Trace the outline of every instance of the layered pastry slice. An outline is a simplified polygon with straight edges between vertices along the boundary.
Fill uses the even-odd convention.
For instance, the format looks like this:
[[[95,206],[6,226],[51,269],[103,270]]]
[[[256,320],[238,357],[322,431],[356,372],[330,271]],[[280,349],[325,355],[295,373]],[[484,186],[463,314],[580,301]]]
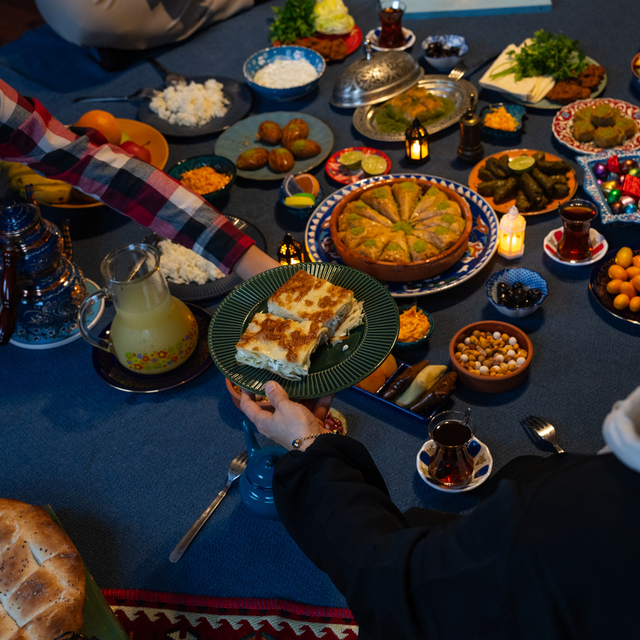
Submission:
[[[236,345],[236,359],[238,363],[266,370],[289,380],[299,380],[309,372],[311,355],[321,343],[327,339],[328,330],[319,321],[298,321],[279,317],[269,313],[257,313],[253,318]]]
[[[321,278],[316,277],[301,269],[285,282],[268,300],[268,312],[281,317],[301,321],[308,320],[318,322],[327,329],[330,337],[334,334],[337,328],[351,310],[356,301],[352,291],[335,285]]]

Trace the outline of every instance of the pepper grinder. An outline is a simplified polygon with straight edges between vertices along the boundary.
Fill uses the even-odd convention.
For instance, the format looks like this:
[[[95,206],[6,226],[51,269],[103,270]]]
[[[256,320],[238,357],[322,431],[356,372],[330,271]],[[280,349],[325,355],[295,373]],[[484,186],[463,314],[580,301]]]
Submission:
[[[484,153],[481,141],[481,118],[475,114],[475,96],[471,95],[470,105],[465,114],[460,121],[460,135],[461,139],[457,152],[458,157],[464,162],[474,164],[483,158]]]

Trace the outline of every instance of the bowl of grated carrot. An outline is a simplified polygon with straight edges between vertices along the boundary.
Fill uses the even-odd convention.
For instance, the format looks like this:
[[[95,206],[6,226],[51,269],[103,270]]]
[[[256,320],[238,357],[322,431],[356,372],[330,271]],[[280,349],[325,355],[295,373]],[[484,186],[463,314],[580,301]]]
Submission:
[[[180,161],[169,170],[169,175],[178,180],[186,187],[205,198],[208,202],[212,202],[227,194],[236,178],[236,168],[233,162],[225,157],[213,155],[203,155]]]
[[[400,327],[396,346],[401,347],[414,347],[425,342],[431,334],[433,330],[433,321],[432,317],[428,312],[414,304],[414,305],[399,306],[399,311]]]
[[[503,103],[496,103],[487,106],[483,109],[480,116],[482,125],[482,130],[486,133],[497,137],[510,138],[516,138],[521,134],[523,125],[523,119],[526,109],[519,105]]]

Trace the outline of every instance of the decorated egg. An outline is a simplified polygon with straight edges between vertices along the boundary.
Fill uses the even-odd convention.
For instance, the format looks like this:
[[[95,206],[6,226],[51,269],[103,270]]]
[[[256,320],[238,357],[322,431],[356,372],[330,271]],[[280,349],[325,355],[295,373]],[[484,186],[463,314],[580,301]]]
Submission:
[[[629,175],[638,177],[639,175],[640,177],[640,168],[636,167],[632,167],[634,168],[629,169],[628,174]]]
[[[614,181],[618,182],[620,179],[620,174],[615,172],[609,172],[607,176],[607,181]]]
[[[619,183],[616,181],[609,181],[602,183],[601,188],[604,195],[608,195],[613,189],[615,189],[619,188]]]
[[[605,164],[598,162],[593,167],[593,172],[597,179],[605,180],[608,173],[608,170]]]
[[[636,203],[632,203],[627,205],[623,208],[624,213],[633,213],[638,211]]]
[[[619,200],[621,196],[621,192],[620,189],[616,188],[610,191],[606,198],[608,203],[610,204]]]
[[[624,207],[620,201],[615,202],[610,204],[610,209],[612,214],[617,215],[624,213]]]
[[[622,195],[619,200],[623,207],[627,207],[630,204],[636,204],[636,200],[633,196],[627,195]]]

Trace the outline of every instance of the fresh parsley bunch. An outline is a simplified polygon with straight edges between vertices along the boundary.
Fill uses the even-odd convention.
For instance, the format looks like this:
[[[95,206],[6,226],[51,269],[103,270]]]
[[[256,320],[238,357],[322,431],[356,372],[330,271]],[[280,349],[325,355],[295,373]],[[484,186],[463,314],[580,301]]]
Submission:
[[[583,51],[578,48],[578,40],[572,40],[562,34],[551,34],[541,30],[535,32],[532,42],[524,45],[514,57],[515,64],[511,67],[496,74],[492,74],[493,79],[514,73],[516,81],[529,77],[544,76],[550,76],[557,81],[578,77],[585,70],[588,64]],[[513,55],[516,51],[512,50],[508,54]]]
[[[315,0],[287,0],[283,7],[272,7],[275,17],[269,28],[269,34],[271,43],[278,41],[282,44],[294,43],[297,38],[303,38],[311,36],[316,32],[314,10]]]

